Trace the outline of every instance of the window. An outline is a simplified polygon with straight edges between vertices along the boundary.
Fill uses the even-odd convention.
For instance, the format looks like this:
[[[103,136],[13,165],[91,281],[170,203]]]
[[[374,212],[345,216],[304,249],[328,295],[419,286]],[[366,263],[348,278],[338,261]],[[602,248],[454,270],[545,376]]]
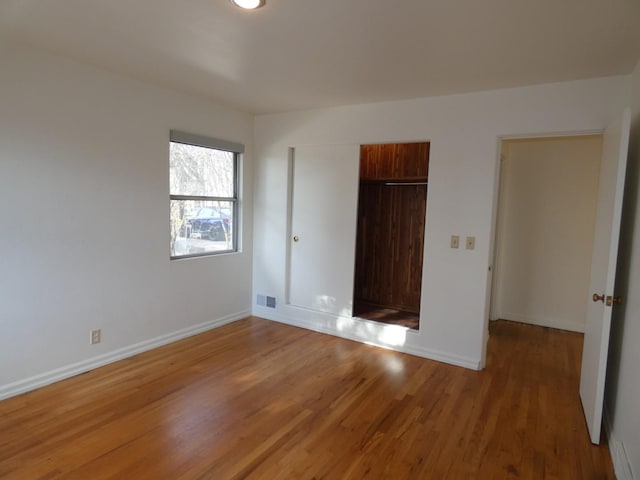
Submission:
[[[171,233],[170,254],[172,259],[232,252],[237,251],[238,235],[238,169],[239,157],[244,149],[243,145],[171,130],[170,141],[170,227]]]

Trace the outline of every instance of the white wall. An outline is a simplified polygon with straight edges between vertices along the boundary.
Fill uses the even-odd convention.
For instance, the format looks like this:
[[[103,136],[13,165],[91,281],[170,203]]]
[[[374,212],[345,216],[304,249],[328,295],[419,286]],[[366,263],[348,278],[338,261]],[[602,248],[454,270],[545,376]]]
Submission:
[[[254,305],[253,312],[257,315],[347,337],[375,343],[473,368],[482,367],[486,340],[491,256],[499,137],[529,134],[543,135],[558,132],[601,132],[614,112],[621,111],[627,91],[627,77],[607,78],[451,96],[258,116],[255,122],[256,169],[255,173],[254,300],[257,293],[278,296],[280,306],[275,310]],[[403,334],[384,330],[372,325],[288,306],[284,300],[287,267],[288,147],[305,144],[351,144],[420,141],[431,141],[429,182],[420,331]],[[477,236],[475,250],[449,249],[450,234]]]
[[[584,331],[587,305],[602,143],[602,136],[582,136],[504,140],[502,147],[502,167],[494,287],[495,305],[492,305],[492,317],[581,332]]]
[[[0,399],[168,340],[246,315],[250,311],[252,231],[251,161],[252,117],[197,98],[172,92],[74,62],[2,42],[0,50]],[[172,128],[243,143],[249,147],[244,161],[243,252],[238,254],[176,261],[169,261],[168,134]],[[102,328],[102,344],[89,346],[89,330]]]
[[[613,310],[610,345],[605,393],[605,411],[608,418],[610,434],[610,446],[619,480],[640,479],[640,349],[638,345],[640,338],[640,200],[639,192],[640,172],[640,62],[631,76],[632,94],[632,126],[622,220],[622,224],[615,294],[624,297],[624,303]]]

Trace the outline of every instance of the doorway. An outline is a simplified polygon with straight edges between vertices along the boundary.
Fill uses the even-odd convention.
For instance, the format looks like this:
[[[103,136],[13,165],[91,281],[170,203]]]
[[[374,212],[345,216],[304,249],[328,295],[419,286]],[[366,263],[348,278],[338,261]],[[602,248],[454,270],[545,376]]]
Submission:
[[[584,334],[580,379],[580,397],[592,443],[596,444],[600,443],[609,339],[611,324],[612,310],[624,300],[617,295],[615,289],[615,280],[618,255],[623,198],[631,122],[631,108],[625,108],[620,116],[609,123],[600,137],[600,148],[601,152],[598,179],[594,226],[588,238],[592,241],[589,282],[583,300],[587,305],[583,330]],[[496,245],[499,251],[505,247],[499,246],[500,238],[510,229],[504,229],[504,220],[496,222]],[[504,177],[498,186],[498,204],[509,204],[502,198],[506,189],[501,187]],[[498,302],[492,295],[490,318],[497,319],[496,310]],[[499,275],[495,275],[492,284],[492,294],[497,294],[499,289],[496,284]],[[499,218],[504,216],[504,208],[498,208]],[[500,255],[494,255],[497,265]],[[499,173],[504,173],[501,167]],[[570,183],[565,186],[570,189]]]
[[[419,325],[423,262],[423,254],[429,158],[429,142],[416,143],[365,145],[360,146],[360,167],[353,304],[353,316],[389,324],[401,325],[418,331]]]
[[[501,141],[501,168],[495,258],[491,308],[491,320],[502,319],[584,333],[598,195],[598,187],[602,150],[602,135],[582,135],[577,136],[513,139]]]

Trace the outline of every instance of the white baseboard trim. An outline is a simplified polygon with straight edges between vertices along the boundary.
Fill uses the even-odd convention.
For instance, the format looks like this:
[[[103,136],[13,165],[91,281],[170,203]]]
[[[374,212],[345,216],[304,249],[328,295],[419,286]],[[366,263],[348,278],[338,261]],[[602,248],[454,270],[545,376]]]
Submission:
[[[242,311],[200,324],[192,326],[147,340],[69,365],[8,384],[0,386],[0,400],[12,397],[91,370],[135,355],[215,328],[219,327],[250,316],[251,311]]]
[[[531,317],[525,315],[510,313],[502,313],[498,316],[501,319],[530,324],[540,326],[576,332],[580,333],[584,333],[584,324],[564,319],[551,319]]]
[[[405,346],[402,350],[398,349],[398,351],[422,357],[428,359],[440,362],[473,370],[482,370],[482,366],[480,361],[469,358],[448,353],[433,349],[409,346]]]
[[[606,407],[603,412],[603,421],[606,435],[608,440],[608,444],[617,480],[634,480],[633,474],[631,468],[624,445],[622,442],[615,438],[613,434],[613,427]]]
[[[396,346],[374,341],[361,337],[356,333],[348,329],[343,329],[339,330],[323,323],[310,321],[283,315],[275,311],[261,307],[254,307],[253,315],[270,320],[297,327],[350,340],[417,356],[473,370],[481,370],[481,362],[478,360],[432,349],[408,345]],[[366,320],[355,320],[359,322],[369,322]],[[338,318],[332,315],[327,315],[333,319]]]

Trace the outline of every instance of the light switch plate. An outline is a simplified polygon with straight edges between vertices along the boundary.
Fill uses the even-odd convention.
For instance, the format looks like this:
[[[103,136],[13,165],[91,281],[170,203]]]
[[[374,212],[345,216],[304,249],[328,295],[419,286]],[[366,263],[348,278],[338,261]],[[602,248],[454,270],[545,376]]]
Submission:
[[[471,250],[473,250],[475,247],[475,236],[467,236],[466,239],[466,249]]]
[[[459,236],[457,235],[451,235],[450,244],[450,248],[455,249],[459,248]]]

